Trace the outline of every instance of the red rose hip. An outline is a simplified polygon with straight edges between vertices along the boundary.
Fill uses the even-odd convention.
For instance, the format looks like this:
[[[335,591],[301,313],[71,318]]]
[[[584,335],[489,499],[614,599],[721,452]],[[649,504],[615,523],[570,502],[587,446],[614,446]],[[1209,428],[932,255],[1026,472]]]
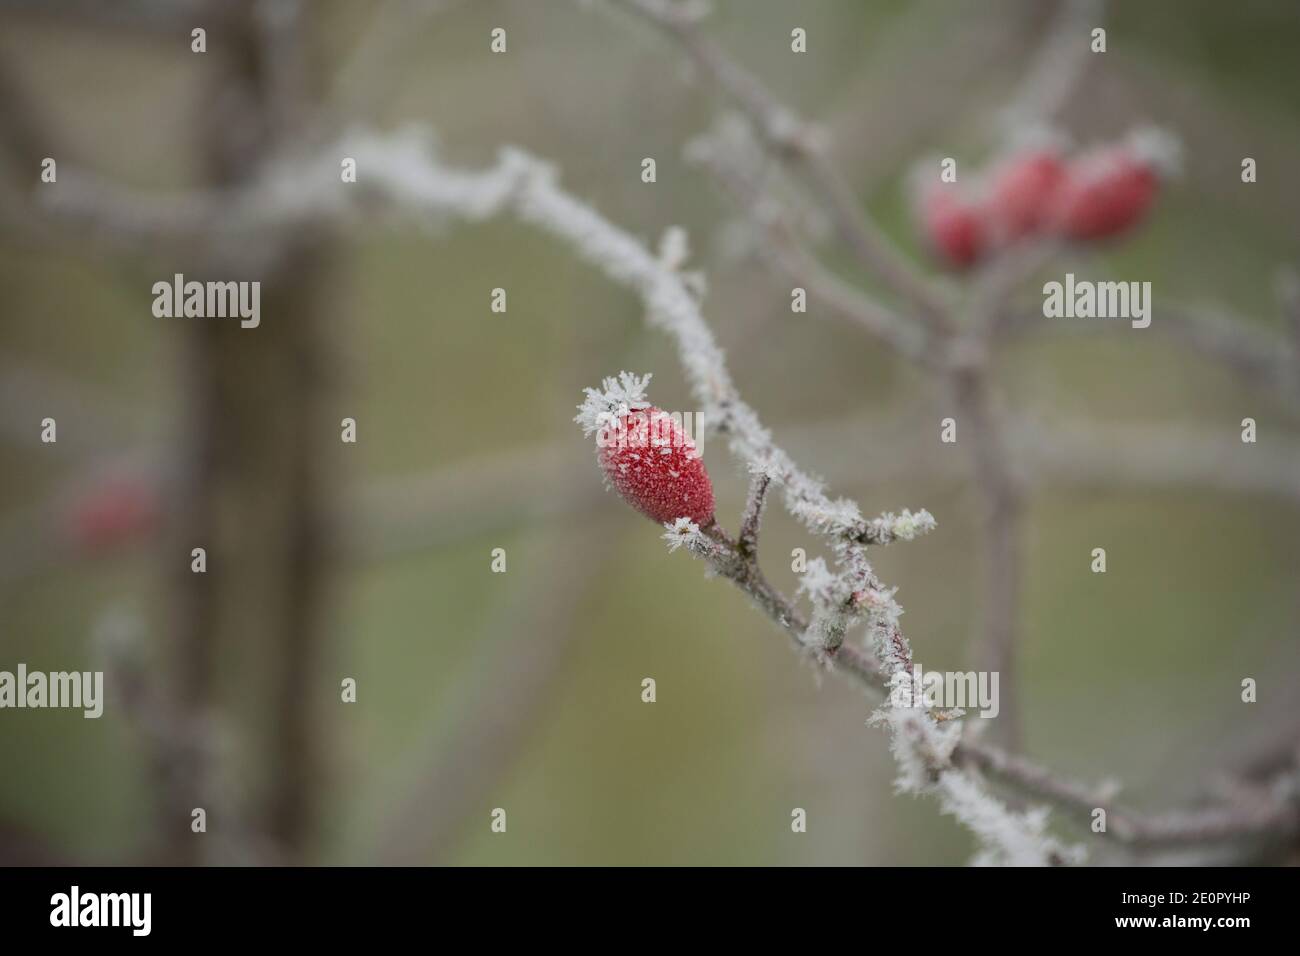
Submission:
[[[597,433],[597,460],[607,480],[629,504],[653,520],[666,524],[684,516],[702,526],[713,522],[714,500],[711,482],[695,444],[678,419],[652,405],[610,414]]]

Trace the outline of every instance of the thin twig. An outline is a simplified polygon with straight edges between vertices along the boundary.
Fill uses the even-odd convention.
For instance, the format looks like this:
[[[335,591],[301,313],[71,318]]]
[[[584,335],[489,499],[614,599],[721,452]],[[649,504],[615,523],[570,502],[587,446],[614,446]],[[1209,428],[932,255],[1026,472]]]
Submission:
[[[1000,125],[1004,131],[1014,135],[1028,128],[1049,126],[1064,109],[1095,59],[1088,44],[1091,29],[1104,25],[1105,0],[1061,0],[1058,11],[1048,27],[1011,101],[1000,116]]]
[[[691,150],[691,157],[702,165],[729,194],[740,208],[752,210],[752,220],[761,237],[757,251],[767,265],[804,289],[812,298],[813,313],[820,313],[822,305],[842,319],[858,326],[905,358],[923,364],[930,354],[929,337],[923,327],[909,321],[831,272],[805,248],[791,219],[790,211],[764,195],[761,184],[745,176],[736,160],[715,137],[713,141],[698,141]]]
[[[839,233],[861,264],[917,310],[918,316],[927,327],[943,328],[948,320],[948,302],[901,253],[863,209],[862,203],[827,157],[821,134],[773,95],[756,76],[736,64],[723,49],[696,29],[696,17],[679,4],[663,0],[623,0],[627,8],[650,20],[674,38],[699,68],[752,119],[758,133],[782,162],[800,167],[826,206]]]
[[[1289,343],[1275,332],[1267,332],[1263,323],[1230,313],[1222,307],[1193,306],[1175,301],[1162,301],[1146,332],[1170,337],[1254,385],[1267,388],[1300,406],[1300,395],[1291,389]],[[1019,339],[1035,335],[1097,335],[1115,331],[1114,325],[1102,322],[1045,319],[1040,309],[1021,309],[1007,312],[998,329],[999,340]]]

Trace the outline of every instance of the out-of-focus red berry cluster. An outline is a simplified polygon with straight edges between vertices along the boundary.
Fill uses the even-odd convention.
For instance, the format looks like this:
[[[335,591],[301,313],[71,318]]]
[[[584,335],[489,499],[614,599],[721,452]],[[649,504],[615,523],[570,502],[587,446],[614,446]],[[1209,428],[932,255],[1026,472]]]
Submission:
[[[1141,134],[1071,157],[1057,144],[1039,144],[1011,151],[982,174],[950,183],[928,175],[918,190],[915,214],[921,233],[935,256],[953,268],[968,269],[1009,246],[1037,236],[1089,242],[1125,233],[1144,219],[1174,158],[1167,141],[1149,134]]]

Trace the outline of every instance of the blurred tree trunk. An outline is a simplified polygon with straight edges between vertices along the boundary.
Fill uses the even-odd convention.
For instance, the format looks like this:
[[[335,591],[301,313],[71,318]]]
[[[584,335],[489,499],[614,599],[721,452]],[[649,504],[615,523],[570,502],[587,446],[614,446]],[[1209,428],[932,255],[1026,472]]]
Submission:
[[[241,861],[300,863],[313,847],[321,773],[317,728],[326,685],[320,670],[325,579],[331,546],[325,459],[339,441],[336,423],[324,418],[330,332],[328,277],[335,260],[332,239],[318,231],[279,240],[268,259],[210,257],[195,280],[261,280],[260,326],[249,330],[230,320],[190,319],[182,388],[188,441],[176,498],[176,539],[166,558],[176,600],[174,625],[179,679],[176,699],[192,732],[177,765],[183,772],[170,826],[170,862]],[[241,185],[295,126],[286,110],[301,109],[301,57],[301,25],[280,23],[271,34],[264,9],[245,1],[242,12],[208,33],[208,56],[219,57],[207,94],[196,110],[196,141],[211,187]],[[225,735],[209,723],[218,703],[238,748],[228,753],[218,742]],[[202,805],[208,812],[208,835],[190,833],[190,812]],[[189,555],[193,547],[207,548],[207,573],[192,573]]]

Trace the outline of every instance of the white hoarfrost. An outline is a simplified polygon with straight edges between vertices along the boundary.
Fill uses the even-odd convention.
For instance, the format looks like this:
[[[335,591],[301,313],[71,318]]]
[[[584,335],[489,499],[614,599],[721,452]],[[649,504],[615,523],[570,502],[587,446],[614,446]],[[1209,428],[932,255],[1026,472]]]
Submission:
[[[930,513],[923,509],[914,513],[905,508],[899,515],[887,512],[869,522],[867,532],[870,542],[878,544],[886,544],[896,541],[911,541],[935,529],[936,521]]]
[[[699,526],[687,517],[679,517],[671,524],[665,524],[666,531],[662,536],[668,543],[669,552],[675,552],[679,547],[687,546],[689,550],[698,550],[707,545],[707,540],[702,534]]]
[[[640,377],[623,370],[617,377],[608,377],[603,380],[602,389],[585,388],[585,397],[574,420],[587,436],[611,424],[618,415],[626,415],[629,411],[651,407],[646,399],[645,390],[651,378],[651,373]]]
[[[956,721],[941,721],[922,709],[903,704],[916,698],[912,692],[911,649],[894,620],[889,626],[871,628],[870,638],[878,659],[886,666],[890,687],[896,690],[868,720],[869,724],[885,726],[890,735],[890,748],[899,769],[894,785],[900,793],[936,796],[943,812],[956,818],[974,834],[979,845],[974,865],[1049,866],[1081,863],[1085,856],[1083,847],[1063,844],[1047,831],[1048,811],[1043,807],[1020,812],[1012,810],[977,778],[954,764],[952,757],[961,739],[962,725]]]

